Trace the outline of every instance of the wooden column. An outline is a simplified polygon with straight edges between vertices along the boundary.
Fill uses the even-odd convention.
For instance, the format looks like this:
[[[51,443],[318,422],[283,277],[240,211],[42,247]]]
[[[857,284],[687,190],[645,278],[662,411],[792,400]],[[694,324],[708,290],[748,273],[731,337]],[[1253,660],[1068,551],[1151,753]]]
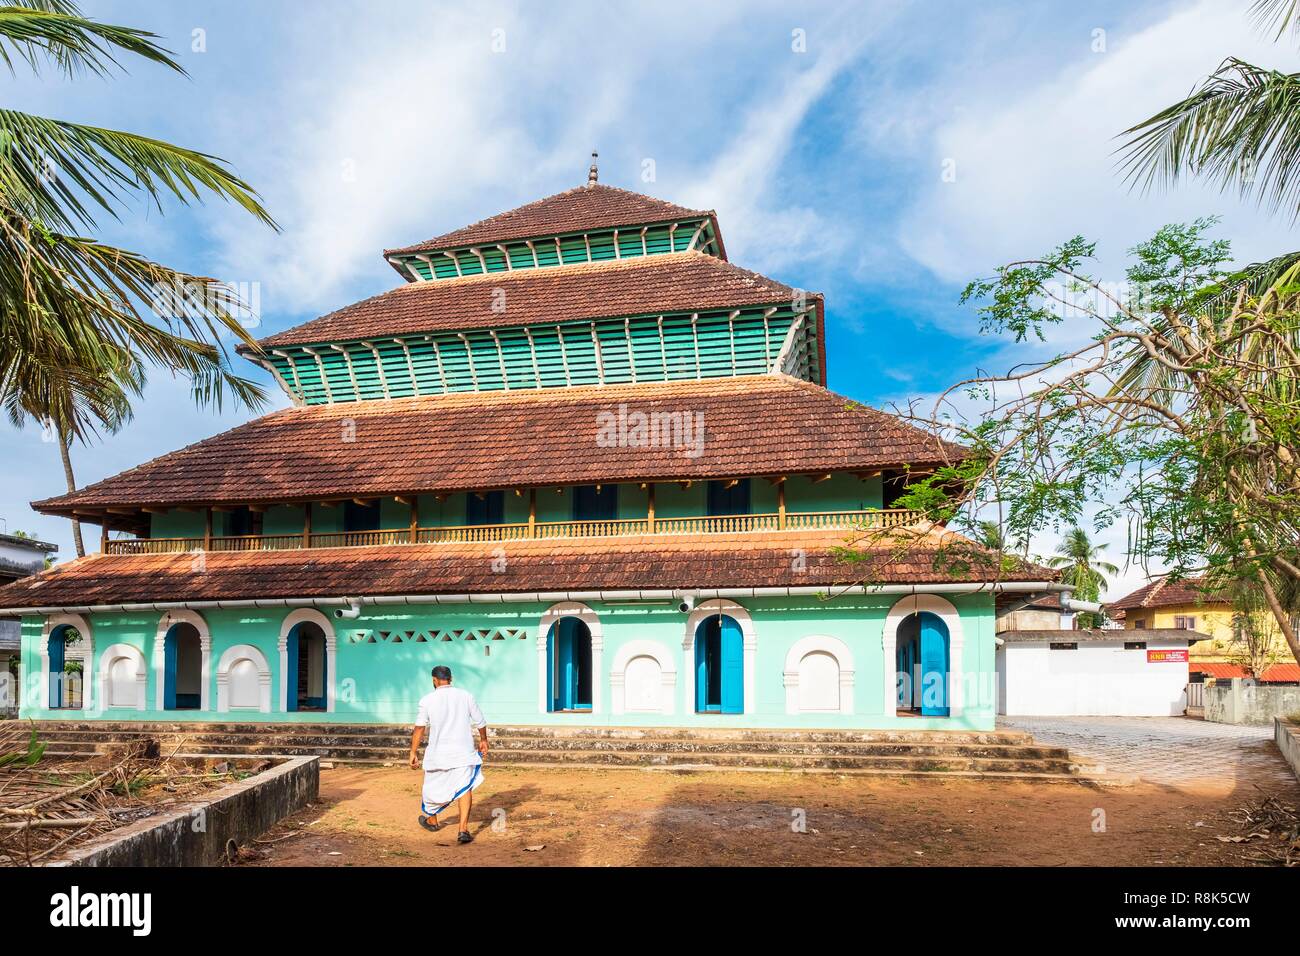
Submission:
[[[108,525],[106,514],[101,521],[101,535],[100,542],[101,554],[107,554],[108,550]]]
[[[416,543],[418,539],[419,513],[418,496],[412,496],[410,499],[410,543]]]
[[[786,483],[783,479],[778,485],[778,528],[782,530],[786,529]]]
[[[531,488],[529,493],[528,537],[531,538],[535,537],[536,519],[536,488]]]
[[[313,506],[311,502],[307,502],[304,507],[303,548],[311,548],[312,520],[312,512]]]
[[[213,523],[213,512],[211,508],[206,508],[205,513],[204,548],[205,552],[211,550]]]
[[[648,496],[648,533],[654,533],[655,529],[656,489],[656,484],[652,482],[647,484]]]

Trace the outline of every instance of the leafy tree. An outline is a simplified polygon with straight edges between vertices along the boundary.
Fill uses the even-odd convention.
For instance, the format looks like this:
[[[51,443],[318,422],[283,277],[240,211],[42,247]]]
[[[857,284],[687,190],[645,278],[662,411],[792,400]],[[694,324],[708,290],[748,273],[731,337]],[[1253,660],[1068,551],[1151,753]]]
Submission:
[[[266,401],[262,388],[232,372],[222,335],[253,344],[237,317],[240,303],[216,280],[181,271],[89,237],[102,214],[117,218],[132,197],[144,197],[161,212],[166,197],[188,205],[208,194],[236,203],[266,225],[275,225],[252,189],[215,157],[140,135],[0,109],[0,403],[16,423],[33,417],[45,423],[59,443],[69,490],[76,490],[68,450],[72,440],[87,441],[100,427],[112,431],[126,419],[151,363],[190,380],[197,403],[219,407],[226,397],[253,408]],[[117,55],[130,54],[185,75],[182,67],[144,30],[101,23],[83,16],[71,0],[22,0],[0,8],[0,57],[12,72],[20,65],[37,73],[47,66],[65,74],[105,77],[119,67]],[[77,554],[85,553],[77,532]]]
[[[1065,324],[1081,343],[1002,375],[983,375],[955,384],[930,407],[911,406],[905,414],[969,447],[971,453],[912,483],[896,506],[924,510],[930,518],[970,528],[985,508],[999,508],[1006,536],[1019,541],[1060,524],[1077,525],[1092,511],[1095,528],[1128,521],[1130,554],[1144,564],[1163,563],[1174,580],[1203,572],[1209,591],[1245,581],[1256,587],[1298,661],[1300,648],[1291,619],[1300,580],[1300,297],[1295,286],[1273,283],[1259,293],[1250,285],[1259,272],[1229,272],[1229,244],[1208,237],[1215,220],[1203,219],[1190,224],[1166,226],[1133,250],[1125,288],[1115,288],[1084,271],[1095,247],[1078,236],[1042,257],[1010,263],[967,287],[962,300],[977,303],[985,332],[1043,340]]]

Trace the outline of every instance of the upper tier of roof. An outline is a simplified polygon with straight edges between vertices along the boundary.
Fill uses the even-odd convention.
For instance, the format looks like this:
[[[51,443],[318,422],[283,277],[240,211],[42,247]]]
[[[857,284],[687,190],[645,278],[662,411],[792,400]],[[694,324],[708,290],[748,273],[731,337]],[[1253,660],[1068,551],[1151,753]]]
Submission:
[[[423,242],[400,248],[385,250],[385,255],[397,255],[616,227],[635,226],[692,218],[716,218],[712,210],[693,210],[641,194],[594,182],[529,203]]]
[[[1212,603],[1221,603],[1224,599],[1206,591],[1203,578],[1189,577],[1175,582],[1162,577],[1106,605],[1108,610],[1128,610]]]
[[[649,480],[659,481],[864,471],[906,465],[935,465],[963,454],[962,448],[942,441],[886,413],[856,403],[811,383],[778,374],[670,382],[457,394],[292,408],[276,412],[74,492],[34,503],[38,510],[55,514],[90,513],[112,507],[245,504]],[[705,434],[662,434],[660,441],[638,440],[627,428],[637,412],[694,430],[702,425]],[[610,416],[625,423],[611,441]]]
[[[488,274],[431,282],[408,283],[260,341],[264,348],[349,341],[415,333],[510,327],[588,319],[699,311],[791,302],[801,293],[790,287],[701,252],[682,252],[658,256],[536,270]],[[809,301],[821,301],[816,294],[802,293]]]

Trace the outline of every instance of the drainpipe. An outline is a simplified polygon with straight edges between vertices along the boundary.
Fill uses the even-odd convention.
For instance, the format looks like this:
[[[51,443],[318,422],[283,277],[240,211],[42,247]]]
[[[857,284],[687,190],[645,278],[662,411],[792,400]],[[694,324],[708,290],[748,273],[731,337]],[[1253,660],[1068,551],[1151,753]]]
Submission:
[[[359,617],[361,613],[360,598],[352,598],[350,599],[344,599],[349,602],[346,607],[339,608],[334,611],[334,616],[339,619],[355,619]]]

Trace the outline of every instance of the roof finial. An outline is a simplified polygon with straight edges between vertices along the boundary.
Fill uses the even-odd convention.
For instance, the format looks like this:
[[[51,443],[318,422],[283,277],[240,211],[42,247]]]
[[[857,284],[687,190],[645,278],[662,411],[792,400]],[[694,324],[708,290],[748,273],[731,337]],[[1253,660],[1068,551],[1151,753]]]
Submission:
[[[598,180],[598,170],[597,163],[598,153],[594,150],[591,155],[592,157],[592,163],[589,169],[587,185],[590,186],[596,184]]]

